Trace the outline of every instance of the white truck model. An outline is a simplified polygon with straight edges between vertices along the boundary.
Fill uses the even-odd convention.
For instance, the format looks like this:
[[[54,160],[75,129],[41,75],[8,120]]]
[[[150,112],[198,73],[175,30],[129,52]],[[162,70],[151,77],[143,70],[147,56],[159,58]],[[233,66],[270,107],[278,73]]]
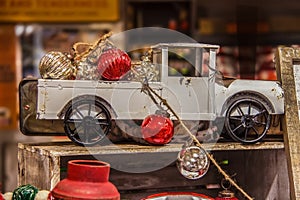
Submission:
[[[272,115],[279,115],[284,113],[284,100],[283,91],[279,83],[275,81],[245,80],[223,80],[217,76],[216,63],[216,57],[219,46],[199,43],[160,43],[151,47],[153,55],[152,62],[158,69],[157,78],[146,82],[175,110],[181,120],[212,121],[218,118],[223,118],[226,131],[233,139],[243,143],[254,143],[260,141],[266,134],[270,128]],[[68,80],[38,79],[37,89],[36,116],[38,120],[63,120],[65,133],[74,142],[81,145],[92,145],[102,140],[112,128],[112,120],[142,120],[150,114],[154,114],[158,107],[149,96],[141,91],[143,86],[140,81],[122,79],[117,81],[93,80]],[[190,71],[189,75],[182,75],[172,66],[175,62],[170,58],[175,55],[180,56],[185,55],[183,60],[187,61]],[[170,119],[175,120],[173,115]]]

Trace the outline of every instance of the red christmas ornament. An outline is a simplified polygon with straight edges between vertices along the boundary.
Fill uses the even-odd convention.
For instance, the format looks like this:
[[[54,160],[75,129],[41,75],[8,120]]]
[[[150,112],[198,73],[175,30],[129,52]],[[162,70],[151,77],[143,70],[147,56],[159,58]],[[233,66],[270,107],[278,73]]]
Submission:
[[[142,126],[142,133],[143,137],[148,143],[156,145],[161,145],[166,144],[170,142],[174,134],[174,130],[172,121],[168,118],[162,115],[158,114],[148,115],[143,121]]]
[[[101,75],[104,78],[108,80],[118,80],[124,75],[131,69],[131,60],[129,56],[123,51],[119,49],[115,48],[110,48],[102,53],[99,58],[98,63],[98,71]]]
[[[4,200],[4,198],[2,194],[0,192],[0,200]]]

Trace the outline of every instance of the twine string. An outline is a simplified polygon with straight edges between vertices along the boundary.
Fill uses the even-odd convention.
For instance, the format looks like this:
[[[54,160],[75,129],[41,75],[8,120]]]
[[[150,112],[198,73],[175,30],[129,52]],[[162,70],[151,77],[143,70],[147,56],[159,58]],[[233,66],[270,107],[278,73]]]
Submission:
[[[199,140],[197,139],[195,135],[194,136],[177,114],[168,103],[166,99],[162,98],[156,91],[151,88],[147,82],[143,81],[140,82],[143,84],[142,89],[143,87],[142,91],[145,91],[146,89],[147,93],[145,94],[148,94],[152,100],[156,98],[153,97],[155,96],[160,100],[162,104],[166,106],[168,109],[175,117],[179,122],[184,129],[189,135],[192,139],[197,145],[198,147],[202,148],[209,159],[216,167],[220,173],[224,176],[225,180],[229,181],[234,187],[238,190],[249,200],[254,200],[254,198],[250,197],[231,177],[224,171],[211,154],[204,148],[203,147]],[[133,72],[137,75],[138,76],[137,72]],[[156,101],[155,101],[153,102],[158,102]]]

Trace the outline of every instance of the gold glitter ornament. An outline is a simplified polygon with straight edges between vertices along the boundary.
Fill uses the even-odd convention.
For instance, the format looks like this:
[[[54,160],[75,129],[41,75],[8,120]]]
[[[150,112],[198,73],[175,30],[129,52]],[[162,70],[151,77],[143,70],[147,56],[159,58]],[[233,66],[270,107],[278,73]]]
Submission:
[[[74,79],[75,69],[75,68],[72,64],[72,62],[67,55],[61,52],[55,51],[51,51],[44,55],[41,59],[39,64],[39,68],[40,74],[43,79]]]

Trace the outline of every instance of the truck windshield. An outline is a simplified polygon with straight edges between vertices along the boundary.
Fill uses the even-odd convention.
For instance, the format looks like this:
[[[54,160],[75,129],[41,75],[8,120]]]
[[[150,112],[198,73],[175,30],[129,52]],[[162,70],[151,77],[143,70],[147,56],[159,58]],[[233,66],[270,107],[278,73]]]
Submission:
[[[199,48],[176,48],[172,47],[174,48],[168,48],[168,76],[175,76],[198,77],[204,77],[208,76],[208,68],[209,54],[205,49]],[[153,51],[153,62],[159,64],[161,68],[162,60],[162,53],[160,49],[155,50],[157,51]]]

